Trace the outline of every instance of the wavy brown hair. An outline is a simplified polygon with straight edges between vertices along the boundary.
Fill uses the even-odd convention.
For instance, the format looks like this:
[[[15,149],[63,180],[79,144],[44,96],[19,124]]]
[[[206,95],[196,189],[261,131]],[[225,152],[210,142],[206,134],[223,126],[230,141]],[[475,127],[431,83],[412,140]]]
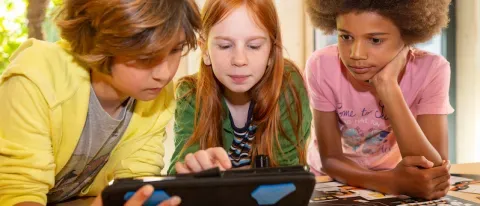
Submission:
[[[202,30],[200,34],[201,41],[206,41],[210,30],[214,25],[223,20],[231,11],[245,4],[257,24],[268,32],[272,46],[270,57],[272,64],[268,66],[263,76],[257,84],[249,91],[249,95],[255,103],[253,114],[253,124],[257,125],[256,136],[253,147],[253,156],[260,154],[268,155],[271,160],[272,166],[279,166],[275,152],[281,150],[279,139],[281,133],[290,143],[296,147],[300,164],[306,164],[305,151],[303,138],[301,134],[302,118],[302,107],[299,94],[299,88],[293,85],[292,72],[285,72],[285,67],[289,67],[294,72],[299,73],[298,68],[290,61],[283,58],[283,48],[277,11],[272,0],[207,0],[202,11]],[[196,98],[195,102],[196,108],[195,112],[194,131],[191,137],[184,146],[182,152],[191,145],[199,143],[202,150],[212,147],[222,146],[223,135],[222,124],[226,115],[222,105],[223,92],[221,83],[216,79],[211,67],[201,62],[199,73],[192,76],[188,76],[180,79],[177,85],[186,84],[195,85],[193,90],[189,91],[185,95],[195,94]],[[285,105],[295,137],[287,137],[281,122],[279,103],[280,97],[286,101]],[[202,44],[205,48],[201,48],[203,53],[207,51],[206,44]],[[291,95],[284,95],[286,92]]]
[[[200,16],[198,8],[193,0],[65,0],[63,7],[57,18],[57,24],[60,29],[61,37],[69,43],[73,54],[81,61],[103,73],[110,73],[110,66],[114,57],[119,55],[141,60],[147,60],[166,55],[179,42],[175,42],[179,32],[185,32],[188,49],[196,48],[196,38],[195,34],[200,28]]]
[[[441,29],[446,27],[449,21],[448,13],[451,0],[306,0],[307,10],[314,26],[318,27],[326,33],[330,34],[336,30],[336,16],[351,12],[375,12],[389,19],[398,27],[405,42],[410,45],[423,42],[428,40],[441,31]]]

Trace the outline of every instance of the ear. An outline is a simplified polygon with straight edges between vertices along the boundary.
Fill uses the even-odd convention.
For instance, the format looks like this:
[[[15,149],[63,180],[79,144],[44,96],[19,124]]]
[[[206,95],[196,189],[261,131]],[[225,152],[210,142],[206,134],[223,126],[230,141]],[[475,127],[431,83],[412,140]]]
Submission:
[[[267,63],[267,67],[271,67],[273,65],[273,61],[272,58],[269,58]]]
[[[201,37],[199,37],[197,41],[197,44],[202,51],[203,49],[204,51],[206,44],[205,40]]]
[[[208,54],[209,53],[206,53],[202,55],[203,63],[208,66],[212,65],[211,64],[211,60]]]
[[[211,60],[206,47],[206,42],[203,37],[200,37],[197,42],[201,50],[202,54],[202,59],[204,64],[208,66],[212,65],[211,64]]]

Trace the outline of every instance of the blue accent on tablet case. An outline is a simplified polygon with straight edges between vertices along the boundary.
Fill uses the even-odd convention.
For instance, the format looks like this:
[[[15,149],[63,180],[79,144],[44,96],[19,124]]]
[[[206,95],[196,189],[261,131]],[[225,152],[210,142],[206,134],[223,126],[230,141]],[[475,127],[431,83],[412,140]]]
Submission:
[[[288,195],[296,190],[295,184],[291,183],[285,183],[285,184],[263,185],[260,186],[255,189],[251,194],[252,197],[256,200],[259,205],[271,205],[275,204]]]

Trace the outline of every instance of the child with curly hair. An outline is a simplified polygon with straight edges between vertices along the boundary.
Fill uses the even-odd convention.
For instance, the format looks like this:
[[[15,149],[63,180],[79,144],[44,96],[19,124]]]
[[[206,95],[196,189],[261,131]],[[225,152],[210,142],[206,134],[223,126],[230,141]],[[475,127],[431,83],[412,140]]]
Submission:
[[[308,13],[314,25],[327,33],[338,32],[338,44],[324,48],[313,53],[307,62],[306,76],[313,113],[316,140],[309,145],[307,161],[315,174],[325,173],[337,180],[353,186],[363,187],[391,194],[402,194],[429,199],[433,199],[445,196],[449,188],[448,136],[447,115],[453,112],[448,95],[449,90],[450,68],[449,63],[441,56],[412,48],[414,44],[424,42],[430,39],[448,24],[448,8],[451,0],[427,0],[419,1],[397,0],[372,0],[366,1],[344,0],[307,0]]]

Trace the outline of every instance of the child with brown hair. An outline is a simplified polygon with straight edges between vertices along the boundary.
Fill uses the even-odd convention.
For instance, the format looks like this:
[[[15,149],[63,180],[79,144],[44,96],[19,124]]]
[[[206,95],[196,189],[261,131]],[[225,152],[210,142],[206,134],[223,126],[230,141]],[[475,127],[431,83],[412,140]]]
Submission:
[[[189,49],[196,47],[195,32],[201,27],[198,9],[193,0],[67,0],[57,22],[63,39],[55,44],[31,39],[25,42],[11,58],[11,62],[0,79],[0,176],[0,201],[2,205],[42,205],[61,202],[79,196],[97,196],[113,178],[149,175],[159,175],[163,165],[165,127],[173,115],[175,107],[172,79],[178,67],[181,56]],[[153,187],[144,187],[132,200],[142,202],[151,194]],[[178,198],[173,198],[170,203],[178,204]]]

